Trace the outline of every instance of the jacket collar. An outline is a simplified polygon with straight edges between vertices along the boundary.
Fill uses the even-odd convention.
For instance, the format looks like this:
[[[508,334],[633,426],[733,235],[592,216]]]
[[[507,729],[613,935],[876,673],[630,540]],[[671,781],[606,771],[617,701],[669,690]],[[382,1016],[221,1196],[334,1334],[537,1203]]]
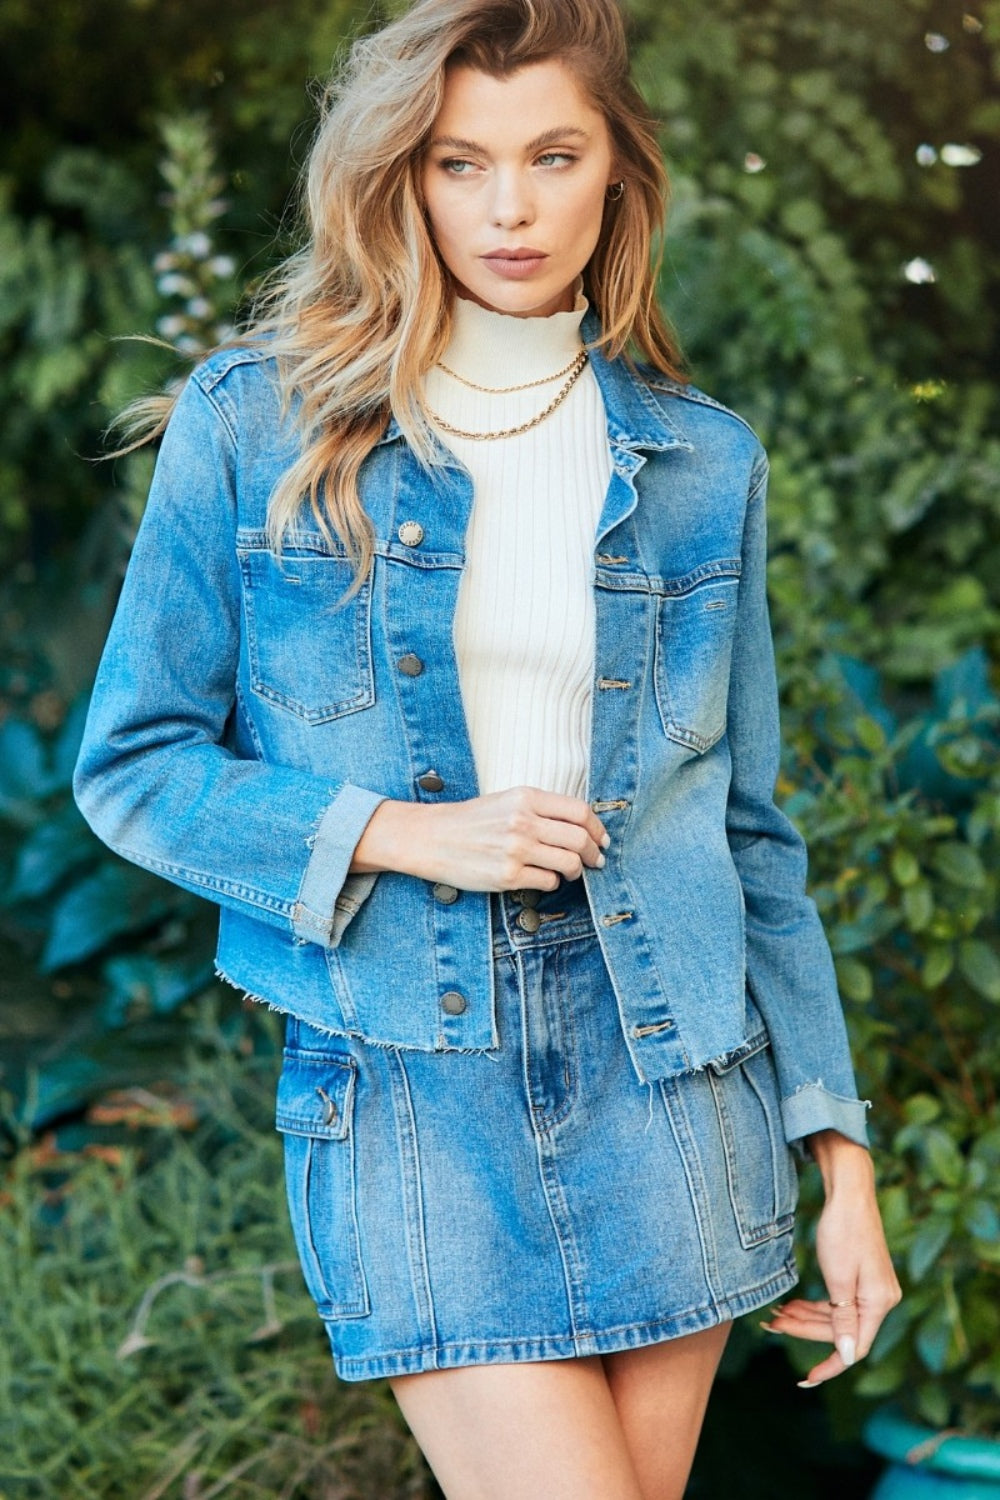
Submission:
[[[621,358],[610,361],[596,343],[601,338],[601,326],[597,315],[590,309],[583,319],[581,333],[590,350],[590,362],[603,397],[610,440],[623,449],[664,450],[677,447],[692,449],[694,445],[674,413],[668,414],[645,380]],[[656,375],[657,383],[666,393],[678,388],[665,377]]]
[[[596,314],[591,308],[582,319],[581,334],[590,351],[590,362],[604,401],[609,437],[613,445],[626,450],[648,449],[656,451],[678,448],[692,450],[694,445],[674,411],[669,416],[644,379],[621,358],[610,361],[596,344],[601,336],[601,324]],[[394,441],[403,435],[395,416],[391,416],[386,429],[376,446]],[[654,377],[658,388],[668,394],[682,391],[683,387],[658,374]],[[446,463],[453,461],[442,446],[442,456]]]

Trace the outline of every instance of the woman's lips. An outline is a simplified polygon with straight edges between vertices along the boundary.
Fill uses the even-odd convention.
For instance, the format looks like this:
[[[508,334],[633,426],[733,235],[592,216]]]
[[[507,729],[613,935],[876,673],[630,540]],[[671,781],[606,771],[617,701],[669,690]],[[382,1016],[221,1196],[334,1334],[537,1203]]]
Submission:
[[[546,254],[529,248],[495,252],[481,257],[485,265],[505,279],[526,279],[539,270],[548,258]]]

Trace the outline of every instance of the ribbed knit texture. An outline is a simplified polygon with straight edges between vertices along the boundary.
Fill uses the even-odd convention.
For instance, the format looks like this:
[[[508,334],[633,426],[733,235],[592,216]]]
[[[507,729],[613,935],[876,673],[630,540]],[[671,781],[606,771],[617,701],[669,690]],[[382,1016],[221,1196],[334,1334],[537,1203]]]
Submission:
[[[466,539],[466,562],[457,602],[454,637],[463,703],[469,727],[481,794],[524,784],[580,797],[586,796],[594,663],[593,549],[597,523],[612,471],[602,397],[589,363],[561,406],[537,426],[515,438],[478,442],[441,432],[442,439],[473,474],[475,499]],[[457,299],[453,335],[442,362],[469,380],[492,387],[510,386],[552,375],[566,366],[581,347],[580,325],[589,303],[580,291],[573,311],[523,319],[487,310],[465,299]],[[515,426],[542,411],[563,386],[565,376],[528,391],[502,396],[476,393],[436,368],[427,376],[426,395],[433,412],[466,431],[490,431]]]

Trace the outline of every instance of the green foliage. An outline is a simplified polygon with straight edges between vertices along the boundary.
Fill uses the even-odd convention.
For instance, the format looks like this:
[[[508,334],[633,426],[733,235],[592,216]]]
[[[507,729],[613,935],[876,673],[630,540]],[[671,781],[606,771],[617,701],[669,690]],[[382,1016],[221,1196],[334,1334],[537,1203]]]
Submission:
[[[185,1014],[189,1046],[180,1086],[162,1082],[152,1091],[134,1088],[104,1099],[84,1131],[64,1131],[19,1154],[0,1183],[0,1275],[6,1310],[0,1354],[0,1493],[26,1500],[151,1500],[164,1496],[316,1500],[318,1496],[394,1500],[431,1495],[427,1471],[384,1383],[340,1384],[335,1377],[326,1337],[301,1278],[284,1204],[280,1139],[273,1129],[273,1091],[279,1047],[277,1018],[205,1002]]]
[[[752,418],[770,448],[771,592],[788,742],[781,793],[810,841],[812,887],[831,937],[877,1153],[886,1225],[906,1292],[856,1379],[861,1393],[904,1396],[918,1417],[996,1433],[1000,1393],[998,1130],[1000,928],[998,924],[1000,556],[1000,403],[996,236],[985,206],[995,197],[1000,5],[946,11],[937,0],[842,0],[817,8],[791,0],[629,1],[638,73],[661,117],[675,192],[661,290],[699,383]],[[26,1079],[35,1093],[7,1110],[15,1135],[82,1103],[108,1085],[114,1054],[144,1078],[176,1007],[202,983],[211,941],[202,908],[106,855],[81,826],[66,790],[75,727],[146,487],[149,458],[119,463],[112,500],[105,472],[90,464],[109,414],[166,373],[162,352],[108,342],[114,334],[155,331],[180,354],[193,355],[224,334],[237,296],[290,244],[281,227],[295,158],[305,155],[306,79],[324,71],[344,35],[379,21],[383,10],[341,0],[295,0],[279,12],[262,0],[222,0],[207,14],[134,0],[40,7],[0,0],[0,37],[29,107],[15,121],[0,90],[0,384],[8,421],[0,438],[0,546],[13,562],[0,602],[10,646],[0,674],[0,938],[40,966],[29,1052],[38,1064],[43,1028],[67,1036]],[[158,199],[148,185],[163,150],[168,192]],[[815,1181],[804,1192],[806,1231],[816,1223]],[[106,48],[85,44],[88,25],[115,42]],[[176,1285],[163,1293],[192,1299],[207,1289]]]

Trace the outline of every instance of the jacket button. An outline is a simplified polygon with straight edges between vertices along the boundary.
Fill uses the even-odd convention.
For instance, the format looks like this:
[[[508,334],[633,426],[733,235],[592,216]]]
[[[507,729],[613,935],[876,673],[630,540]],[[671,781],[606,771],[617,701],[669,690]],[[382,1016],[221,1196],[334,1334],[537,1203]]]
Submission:
[[[521,929],[529,933],[537,932],[541,924],[542,919],[538,911],[527,906],[518,914],[517,923]]]
[[[537,906],[541,894],[538,890],[530,888],[524,889],[515,889],[510,893],[513,900],[525,907],[533,907]]]
[[[464,1012],[467,1008],[468,1003],[466,999],[459,991],[449,991],[444,994],[441,1000],[441,1007],[448,1015],[458,1015]]]
[[[433,894],[438,901],[447,904],[451,904],[458,900],[459,894],[458,889],[451,885],[444,883],[436,883],[433,887]]]
[[[414,547],[419,546],[424,538],[424,529],[418,522],[410,520],[401,524],[397,532],[399,540],[408,546]]]
[[[424,665],[421,659],[416,655],[412,653],[408,653],[399,659],[397,664],[400,671],[406,675],[414,677],[420,675],[424,669]]]
[[[443,779],[434,770],[430,770],[417,778],[417,785],[426,791],[441,791],[444,787]]]

